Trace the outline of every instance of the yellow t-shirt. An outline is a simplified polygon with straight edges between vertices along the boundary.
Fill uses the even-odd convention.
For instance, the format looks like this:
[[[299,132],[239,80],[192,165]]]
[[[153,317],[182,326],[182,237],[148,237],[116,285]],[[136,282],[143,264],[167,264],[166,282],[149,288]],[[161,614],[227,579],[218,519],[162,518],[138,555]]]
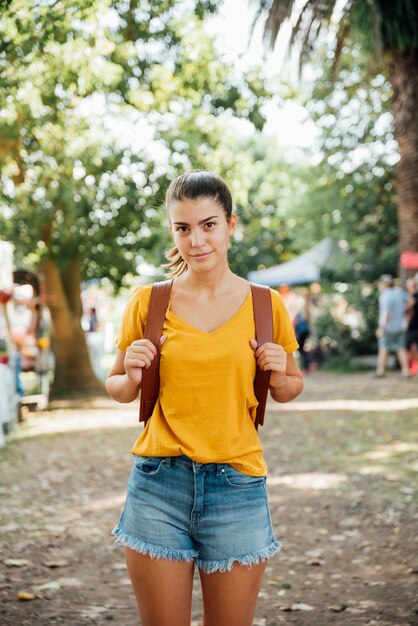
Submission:
[[[202,331],[190,325],[171,312],[169,304],[162,332],[167,338],[161,350],[160,369],[160,394],[151,417],[131,450],[133,454],[155,456],[172,456],[185,455],[197,462],[206,463],[228,463],[238,470],[248,475],[262,476],[267,474],[267,466],[263,457],[261,443],[254,424],[258,402],[255,396],[253,384],[256,368],[256,360],[249,342],[255,335],[251,290],[246,299],[237,312],[221,327],[211,332]],[[148,309],[152,285],[143,285],[135,290],[125,310],[116,344],[124,352],[133,341],[142,338]],[[288,354],[298,348],[290,317],[278,292],[271,290],[274,326],[274,342],[283,346]]]

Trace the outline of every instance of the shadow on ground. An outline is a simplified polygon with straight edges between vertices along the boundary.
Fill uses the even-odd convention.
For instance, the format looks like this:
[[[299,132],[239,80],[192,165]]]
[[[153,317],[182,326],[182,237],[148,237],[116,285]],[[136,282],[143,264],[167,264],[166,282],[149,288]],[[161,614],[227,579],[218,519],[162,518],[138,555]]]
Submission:
[[[285,548],[268,564],[254,624],[261,626],[281,624],[347,626],[365,624],[388,626],[417,623],[415,594],[418,574],[417,541],[416,473],[418,468],[418,395],[415,381],[401,381],[395,374],[382,381],[367,375],[336,375],[317,373],[306,381],[306,390],[298,401],[287,406],[270,404],[265,426],[261,434],[269,467],[268,481],[273,525]],[[74,625],[114,623],[123,626],[137,624],[136,610],[121,550],[114,546],[110,533],[123,507],[126,484],[132,460],[129,450],[139,431],[136,405],[119,405],[101,397],[75,408],[62,404],[41,415],[30,416],[0,455],[1,501],[0,623],[14,626],[56,624]],[[202,608],[197,578],[192,623],[201,624]],[[18,600],[20,593],[36,596],[31,600]]]

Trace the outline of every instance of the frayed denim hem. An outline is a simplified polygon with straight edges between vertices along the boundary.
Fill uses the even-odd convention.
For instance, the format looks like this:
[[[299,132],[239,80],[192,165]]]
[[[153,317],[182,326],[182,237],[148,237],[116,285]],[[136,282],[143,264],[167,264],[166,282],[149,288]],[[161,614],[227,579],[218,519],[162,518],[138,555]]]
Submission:
[[[118,545],[122,545],[142,554],[148,555],[152,558],[159,559],[163,559],[188,562],[192,561],[198,556],[198,552],[194,550],[176,550],[150,544],[146,543],[141,540],[126,533],[118,527],[114,528],[111,533],[116,537],[114,544]]]
[[[244,565],[250,568],[250,567],[270,558],[282,548],[282,543],[275,541],[268,547],[251,554],[240,557],[226,559],[219,561],[213,561],[197,559],[196,564],[203,572],[208,574],[218,572],[227,572],[232,570],[233,564],[235,562],[241,565]]]

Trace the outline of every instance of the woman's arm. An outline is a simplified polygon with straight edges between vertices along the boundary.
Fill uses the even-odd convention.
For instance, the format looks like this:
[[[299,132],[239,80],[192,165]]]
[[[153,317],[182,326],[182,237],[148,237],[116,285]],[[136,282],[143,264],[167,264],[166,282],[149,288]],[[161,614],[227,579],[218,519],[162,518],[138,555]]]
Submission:
[[[283,403],[291,401],[301,393],[303,389],[303,381],[301,373],[292,353],[287,355],[286,364],[286,370],[284,375],[277,372],[272,371],[270,378],[270,392],[272,397],[275,401]]]
[[[106,389],[110,396],[115,400],[122,403],[126,403],[135,400],[138,396],[140,388],[140,383],[133,382],[128,376],[125,370],[124,364],[125,356],[125,352],[118,350],[114,364],[109,373],[105,385]]]

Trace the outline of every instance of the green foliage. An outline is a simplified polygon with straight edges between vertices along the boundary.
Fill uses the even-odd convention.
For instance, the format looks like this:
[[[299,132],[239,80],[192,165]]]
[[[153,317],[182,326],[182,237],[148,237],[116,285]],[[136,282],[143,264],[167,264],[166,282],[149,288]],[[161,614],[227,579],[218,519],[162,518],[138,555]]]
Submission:
[[[276,140],[252,137],[250,141],[238,143],[233,153],[241,158],[243,153],[248,155],[245,169],[240,169],[244,173],[247,184],[244,196],[242,188],[237,200],[237,213],[240,220],[240,227],[237,237],[232,241],[229,255],[231,268],[240,275],[246,277],[248,272],[276,265],[287,260],[294,254],[295,248],[292,232],[288,225],[288,218],[292,211],[292,196],[298,183],[291,165],[286,162]]]
[[[418,8],[415,0],[398,0],[394,2],[390,0],[376,0],[378,10],[380,19],[383,43],[386,50],[395,50],[401,53],[405,52],[412,48],[418,49]]]
[[[185,167],[195,167],[215,153],[232,118],[242,118],[260,129],[264,120],[260,108],[269,94],[254,71],[238,78],[219,58],[213,42],[204,30],[202,18],[217,8],[217,2],[160,0],[156,2],[109,2],[105,0],[72,3],[67,0],[53,4],[15,0],[0,18],[0,162],[2,171],[0,193],[0,227],[2,238],[14,240],[17,261],[36,268],[44,254],[52,256],[64,272],[71,260],[80,259],[83,278],[100,278],[106,276],[118,287],[143,259],[159,266],[164,246],[169,243],[164,230],[163,194],[169,179]],[[125,122],[130,125],[130,136],[126,137]]]
[[[313,0],[303,3],[293,1],[274,0],[270,2],[259,0],[256,20],[267,13],[265,24],[265,34],[273,48],[279,33],[291,17],[293,21],[293,29],[289,44],[291,48],[296,49],[301,65],[307,62],[324,42],[324,33],[331,34],[332,44],[328,38],[327,55],[333,62],[334,69],[338,66],[342,49],[349,38],[362,45],[363,52],[369,52],[368,60],[372,71],[382,52],[403,54],[409,50],[418,48],[418,8],[415,0],[375,0],[368,2],[361,0],[347,2],[342,5],[334,0],[328,3],[321,0]]]
[[[358,47],[343,50],[341,71],[332,91],[327,88],[332,69],[323,57],[322,80],[305,85],[305,103],[319,134],[312,156],[313,163],[300,172],[301,191],[294,204],[295,226],[292,237],[302,243],[301,252],[308,241],[314,243],[329,235],[337,242],[344,253],[335,263],[329,278],[349,283],[353,281],[373,281],[382,273],[396,273],[398,260],[398,230],[394,186],[395,164],[398,159],[397,145],[393,138],[392,117],[390,112],[391,94],[390,86],[381,74],[369,80],[366,63]]]

